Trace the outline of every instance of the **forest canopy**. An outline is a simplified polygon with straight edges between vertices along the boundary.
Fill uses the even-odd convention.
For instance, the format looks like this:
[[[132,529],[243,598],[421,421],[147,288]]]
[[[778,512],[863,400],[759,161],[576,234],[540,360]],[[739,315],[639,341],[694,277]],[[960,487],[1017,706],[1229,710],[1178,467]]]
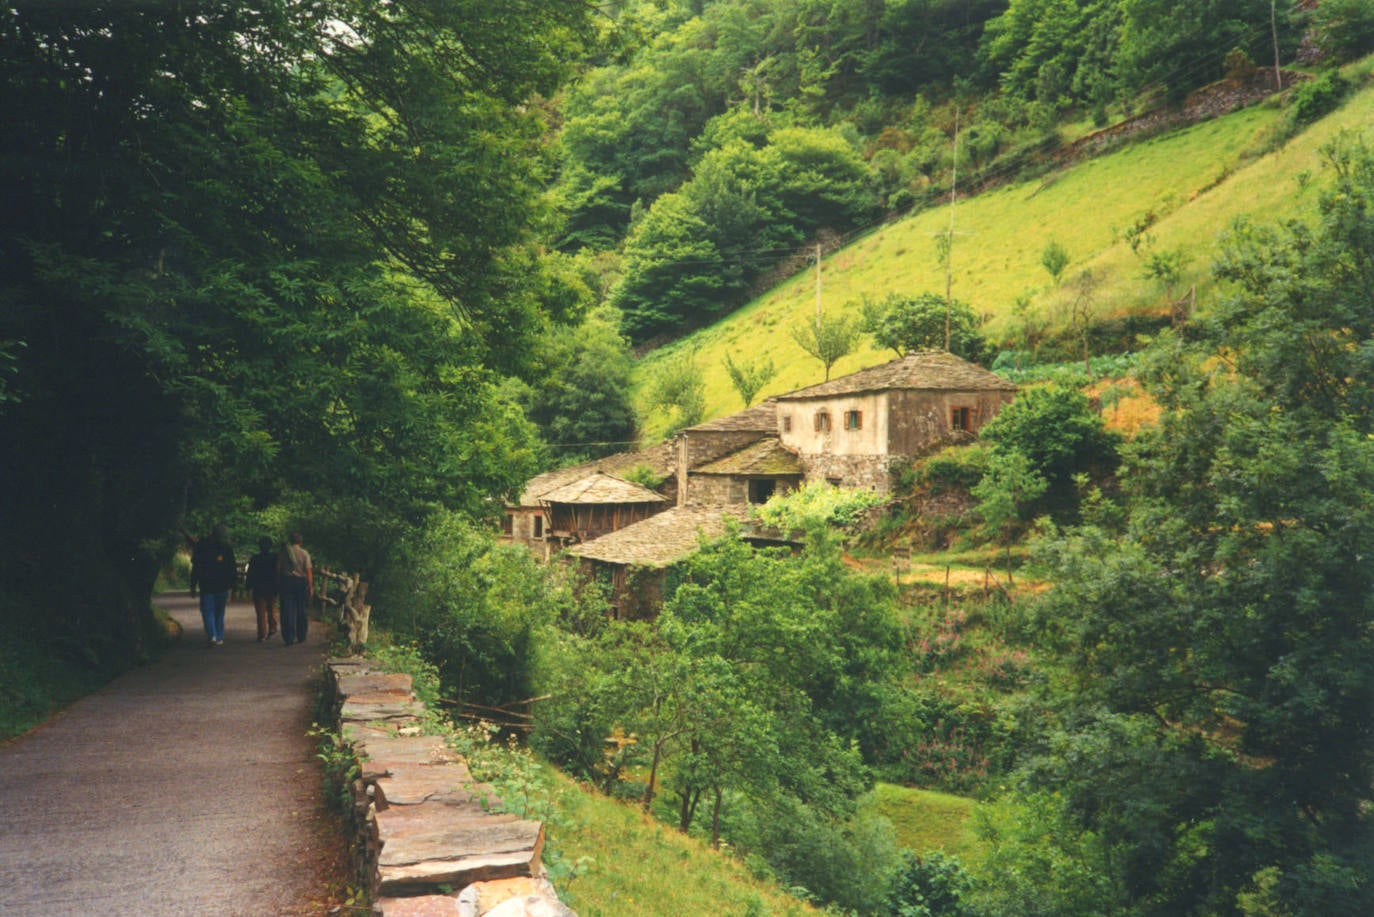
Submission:
[[[546,0],[495,5],[471,0],[411,0],[386,5],[356,0],[217,2],[136,4],[10,4],[0,18],[0,59],[5,72],[0,170],[8,213],[0,240],[0,347],[7,373],[0,410],[0,513],[6,519],[0,563],[7,588],[32,600],[35,617],[94,644],[127,648],[148,620],[144,603],[175,532],[277,506],[280,517],[315,522],[317,545],[328,527],[363,557],[438,504],[480,516],[533,467],[533,429],[494,395],[495,370],[519,371],[523,342],[542,327],[544,303],[560,301],[533,248],[547,161],[543,111],[530,101],[555,91],[570,66],[596,39],[587,7]]]

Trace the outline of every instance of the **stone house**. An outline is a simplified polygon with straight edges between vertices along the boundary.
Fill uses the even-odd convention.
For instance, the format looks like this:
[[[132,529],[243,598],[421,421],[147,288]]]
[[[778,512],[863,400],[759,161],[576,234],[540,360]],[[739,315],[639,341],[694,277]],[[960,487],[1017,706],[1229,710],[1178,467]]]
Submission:
[[[770,400],[739,412],[682,430],[676,439],[677,455],[676,474],[679,505],[762,504],[773,494],[795,488],[804,477],[795,455],[779,443],[776,401]]]
[[[924,454],[951,442],[969,440],[1013,398],[1018,387],[983,368],[943,351],[923,351],[775,398],[780,445],[796,454],[806,481],[824,480],[839,486],[888,492],[892,487],[894,463]]]
[[[892,489],[894,465],[952,442],[969,440],[1015,396],[1016,386],[971,363],[942,351],[924,351],[777,397],[743,411],[684,429],[671,443],[541,475],[530,482],[517,505],[507,508],[506,534],[547,558],[563,548],[587,569],[609,577],[619,614],[638,615],[638,600],[624,595],[663,579],[656,574],[694,551],[700,534],[710,537],[723,533],[727,516],[747,521],[748,507],[814,480],[886,493]],[[633,468],[648,471],[662,482],[652,490],[622,479]]]

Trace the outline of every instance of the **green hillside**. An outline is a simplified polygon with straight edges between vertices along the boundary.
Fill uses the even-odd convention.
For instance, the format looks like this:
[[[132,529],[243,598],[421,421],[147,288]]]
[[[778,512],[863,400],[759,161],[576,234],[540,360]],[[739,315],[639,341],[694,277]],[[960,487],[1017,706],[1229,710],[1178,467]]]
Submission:
[[[1186,260],[1180,290],[1197,285],[1199,308],[1205,309],[1213,290],[1208,271],[1226,227],[1241,216],[1263,221],[1303,215],[1313,206],[1321,177],[1319,149],[1340,131],[1374,123],[1374,89],[1365,84],[1374,65],[1367,59],[1350,75],[1362,88],[1337,111],[1272,151],[1273,139],[1284,117],[1282,101],[1272,101],[1140,142],[1033,180],[1014,183],[956,204],[952,293],[985,317],[984,331],[995,340],[1007,339],[1026,316],[1056,326],[1067,321],[1073,279],[1090,270],[1094,278],[1093,311],[1098,317],[1163,308],[1168,300],[1162,285],[1143,276],[1143,260],[1123,239],[1124,230],[1153,212],[1151,252],[1184,251]],[[718,323],[646,355],[635,371],[641,386],[667,361],[692,351],[706,378],[706,417],[725,415],[743,407],[722,366],[726,353],[738,357],[771,356],[779,371],[761,397],[822,381],[822,368],[792,340],[791,329],[815,316],[817,279],[813,268],[786,280]],[[857,312],[861,297],[880,298],[889,293],[944,292],[945,277],[937,255],[937,238],[949,230],[950,209],[941,206],[883,226],[822,260],[822,307],[826,313]],[[1039,260],[1051,240],[1065,247],[1072,258],[1057,289]],[[833,367],[831,376],[845,374],[892,357],[865,345]],[[661,439],[669,418],[645,410],[645,441]],[[1014,309],[1019,297],[1029,297],[1030,308],[1020,317]]]

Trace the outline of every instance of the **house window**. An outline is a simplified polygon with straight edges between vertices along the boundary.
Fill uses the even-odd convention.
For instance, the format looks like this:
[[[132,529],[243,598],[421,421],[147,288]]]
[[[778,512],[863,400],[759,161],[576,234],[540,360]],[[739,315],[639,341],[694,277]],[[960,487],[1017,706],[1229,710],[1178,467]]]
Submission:
[[[857,410],[845,411],[844,418],[844,429],[854,431],[862,429],[862,412]]]
[[[831,419],[828,411],[823,410],[817,412],[814,419],[815,431],[823,433],[831,431]]]
[[[972,409],[968,407],[955,407],[951,409],[951,429],[956,430],[970,432],[972,431]]]
[[[544,536],[544,519],[542,515],[536,515],[533,517],[534,527],[534,532],[533,537],[536,539],[542,539]]]
[[[790,415],[785,415],[781,418],[782,432],[786,433],[790,433],[792,429],[792,419]]]
[[[509,537],[514,535],[514,516],[512,512],[508,512],[503,515],[501,522],[501,528],[503,535]]]
[[[764,504],[776,492],[776,482],[772,479],[755,479],[748,482],[748,499],[751,504]]]

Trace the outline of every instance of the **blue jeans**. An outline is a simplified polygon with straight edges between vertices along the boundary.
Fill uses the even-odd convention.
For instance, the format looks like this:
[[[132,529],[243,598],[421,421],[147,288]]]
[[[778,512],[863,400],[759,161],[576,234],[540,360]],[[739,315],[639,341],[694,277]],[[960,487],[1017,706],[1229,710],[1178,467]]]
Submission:
[[[211,641],[223,641],[225,618],[229,592],[206,592],[202,591],[199,598],[200,609],[207,638]]]
[[[286,576],[280,596],[281,618],[281,629],[283,640],[286,645],[302,642],[306,639],[308,624],[307,606],[308,594],[308,583],[303,577]]]

